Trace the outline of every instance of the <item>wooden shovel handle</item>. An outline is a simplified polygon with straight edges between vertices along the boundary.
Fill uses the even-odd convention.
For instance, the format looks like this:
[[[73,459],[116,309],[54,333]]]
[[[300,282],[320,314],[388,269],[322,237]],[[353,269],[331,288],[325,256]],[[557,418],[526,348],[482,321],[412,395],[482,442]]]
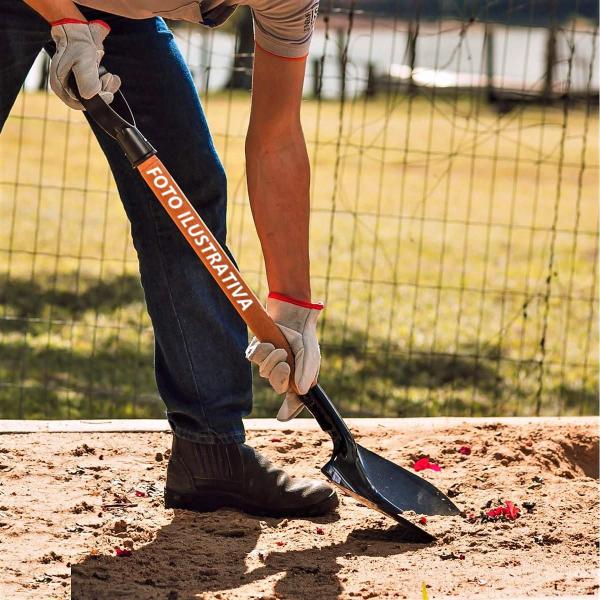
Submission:
[[[221,289],[255,336],[262,342],[269,342],[277,348],[283,348],[287,353],[286,361],[290,367],[290,384],[295,392],[294,377],[294,358],[286,338],[264,308],[256,296],[246,283],[236,267],[160,160],[156,156],[152,156],[137,166],[141,175]]]

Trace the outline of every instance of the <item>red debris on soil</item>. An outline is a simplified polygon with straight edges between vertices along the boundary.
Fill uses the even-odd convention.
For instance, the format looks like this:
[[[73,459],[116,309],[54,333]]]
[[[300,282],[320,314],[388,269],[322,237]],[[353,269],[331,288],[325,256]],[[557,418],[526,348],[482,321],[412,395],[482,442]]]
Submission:
[[[458,449],[458,452],[463,455],[468,456],[471,454],[471,447],[466,445],[463,446]]]
[[[278,443],[282,441],[281,438],[271,438],[271,440],[270,441],[274,443]]]
[[[427,518],[424,516],[423,516],[419,519],[419,523],[422,525],[426,525],[427,523]]]
[[[423,470],[430,469],[438,472],[442,470],[439,465],[435,463],[430,462],[429,457],[423,457],[416,461],[413,465],[413,469],[418,472]]]
[[[148,494],[145,492],[140,490],[136,490],[135,492],[135,496],[138,497],[147,497]]]
[[[490,520],[494,520],[502,518],[505,518],[509,520],[514,520],[519,517],[520,513],[520,509],[511,501],[506,501],[504,506],[500,506],[487,510],[485,514]]]
[[[281,541],[277,541],[276,544],[278,546],[284,546],[285,544],[285,542]]]
[[[317,527],[316,532],[316,533],[320,535],[324,535],[324,529],[320,527]]]
[[[132,550],[125,548],[115,547],[115,553],[117,557],[128,557],[132,556]]]
[[[441,560],[465,560],[465,555],[461,553],[450,552],[452,553],[444,554],[440,554],[439,556]]]

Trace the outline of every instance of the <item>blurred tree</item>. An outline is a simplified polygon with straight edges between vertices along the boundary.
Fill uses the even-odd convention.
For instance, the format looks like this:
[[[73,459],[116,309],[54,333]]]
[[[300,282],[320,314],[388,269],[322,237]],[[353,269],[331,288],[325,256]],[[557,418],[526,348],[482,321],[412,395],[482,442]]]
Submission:
[[[236,49],[233,62],[231,75],[227,87],[229,89],[238,89],[249,90],[251,87],[254,44],[253,23],[252,15],[248,6],[238,6],[235,26],[236,44]]]
[[[598,0],[562,0],[557,3],[555,15],[548,8],[548,1],[530,0],[523,2],[514,2],[514,0],[439,0],[435,2],[425,2],[421,0],[335,0],[336,10],[354,5],[355,10],[361,10],[397,18],[414,19],[416,6],[421,5],[421,19],[426,20],[451,19],[455,18],[465,22],[470,18],[478,21],[517,24],[532,26],[545,26],[554,21],[563,22],[575,16],[586,18],[598,23],[599,7]],[[321,13],[328,11],[327,4],[321,2]]]

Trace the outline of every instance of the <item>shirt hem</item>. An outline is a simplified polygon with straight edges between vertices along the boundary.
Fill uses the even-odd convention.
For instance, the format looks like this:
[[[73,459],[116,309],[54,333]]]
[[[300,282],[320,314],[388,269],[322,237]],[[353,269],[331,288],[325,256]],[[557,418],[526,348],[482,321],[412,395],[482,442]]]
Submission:
[[[308,52],[300,56],[288,56],[279,54],[271,50],[266,48],[261,44],[255,40],[255,44],[259,49],[267,54],[284,60],[293,62],[298,61],[302,61],[306,59],[308,55]]]

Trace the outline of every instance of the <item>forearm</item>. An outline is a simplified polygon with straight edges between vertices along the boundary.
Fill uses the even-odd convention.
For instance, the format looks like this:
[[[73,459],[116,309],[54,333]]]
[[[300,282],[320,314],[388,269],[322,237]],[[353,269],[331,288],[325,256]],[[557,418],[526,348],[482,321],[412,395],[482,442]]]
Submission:
[[[29,6],[37,12],[50,23],[67,18],[77,19],[86,21],[84,17],[72,0],[24,0]]]
[[[246,142],[246,158],[248,186],[251,208],[264,256],[269,289],[302,300],[311,301],[309,254],[309,197],[310,169],[306,146],[299,121],[295,125],[280,131],[266,131],[250,125]]]

